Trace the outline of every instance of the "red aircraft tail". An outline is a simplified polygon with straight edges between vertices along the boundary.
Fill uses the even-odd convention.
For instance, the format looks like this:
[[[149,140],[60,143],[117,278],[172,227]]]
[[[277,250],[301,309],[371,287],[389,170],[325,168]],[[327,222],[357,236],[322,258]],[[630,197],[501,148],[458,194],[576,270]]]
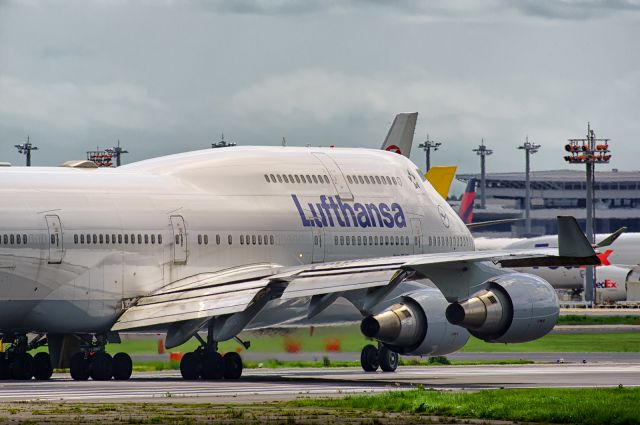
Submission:
[[[472,178],[468,182],[466,189],[461,200],[458,213],[461,218],[466,225],[472,223],[473,217],[473,210],[475,198],[476,180]]]

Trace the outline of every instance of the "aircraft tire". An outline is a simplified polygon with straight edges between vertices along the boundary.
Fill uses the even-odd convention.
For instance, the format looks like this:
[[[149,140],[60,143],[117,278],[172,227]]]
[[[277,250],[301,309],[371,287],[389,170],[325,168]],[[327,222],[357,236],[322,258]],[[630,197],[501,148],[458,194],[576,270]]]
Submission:
[[[362,368],[366,372],[374,372],[379,368],[378,349],[373,345],[370,344],[365,346],[362,350],[360,359]]]
[[[12,378],[16,380],[28,380],[32,379],[33,375],[33,358],[30,354],[26,353],[21,353],[16,355],[13,361],[10,365]]]
[[[224,355],[223,359],[224,363],[224,379],[237,379],[241,377],[243,371],[243,367],[242,360],[239,354],[235,352],[229,352]]]
[[[73,380],[84,381],[88,379],[90,375],[90,363],[89,359],[85,358],[85,354],[81,352],[77,352],[71,356],[70,361],[70,375]]]
[[[33,374],[36,380],[47,380],[51,378],[53,372],[53,368],[51,362],[51,358],[49,354],[45,352],[36,353],[33,359]]]
[[[225,365],[222,356],[217,352],[211,352],[203,351],[201,358],[202,364],[202,378],[209,380],[215,380],[223,378],[225,370]]]
[[[199,378],[199,357],[196,353],[192,352],[187,352],[182,358],[180,364],[180,371],[183,378],[187,380],[195,380]]]
[[[92,356],[90,366],[90,374],[92,379],[96,381],[103,381],[110,380],[113,375],[113,361],[112,357],[108,353],[102,352],[97,352]]]
[[[378,355],[380,367],[383,372],[393,372],[397,369],[398,365],[398,353],[394,352],[383,346],[378,350]]]
[[[4,380],[12,378],[11,377],[10,361],[9,359],[5,357],[6,353],[0,353],[0,380]]]
[[[113,360],[113,376],[115,380],[127,380],[131,377],[132,371],[132,360],[130,356],[126,353],[121,352],[114,355]]]

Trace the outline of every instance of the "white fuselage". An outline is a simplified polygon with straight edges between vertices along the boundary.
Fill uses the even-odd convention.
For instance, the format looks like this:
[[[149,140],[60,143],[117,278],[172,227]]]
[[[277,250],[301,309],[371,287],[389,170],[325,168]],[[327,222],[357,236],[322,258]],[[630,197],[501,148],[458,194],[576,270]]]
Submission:
[[[344,149],[246,147],[199,151],[148,160],[115,169],[27,168],[7,168],[0,170],[0,332],[95,332],[109,330],[127,303],[186,276],[255,263],[289,265],[359,258],[474,249],[471,235],[455,213],[428,183],[423,183],[416,166],[401,155],[374,150]]]

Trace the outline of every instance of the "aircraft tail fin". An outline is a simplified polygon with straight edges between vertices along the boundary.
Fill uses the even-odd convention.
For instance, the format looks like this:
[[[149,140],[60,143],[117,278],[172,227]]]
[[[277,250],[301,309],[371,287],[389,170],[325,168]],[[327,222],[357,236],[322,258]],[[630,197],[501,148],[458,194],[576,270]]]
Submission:
[[[445,200],[448,196],[451,185],[457,170],[457,166],[433,166],[425,175],[425,177],[429,182]]]
[[[418,113],[403,113],[397,114],[392,124],[381,148],[383,150],[399,153],[407,157],[410,155],[415,129]]]
[[[460,203],[458,214],[465,224],[469,224],[472,223],[473,217],[473,212],[475,197],[476,184],[476,180],[472,178],[469,180],[466,188]]]

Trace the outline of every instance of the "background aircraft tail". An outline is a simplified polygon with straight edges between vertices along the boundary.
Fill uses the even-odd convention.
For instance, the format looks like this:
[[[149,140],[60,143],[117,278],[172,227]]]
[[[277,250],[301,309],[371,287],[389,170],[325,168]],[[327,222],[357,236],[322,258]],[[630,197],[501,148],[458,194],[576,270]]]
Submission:
[[[404,155],[405,157],[409,157],[411,150],[415,129],[418,113],[403,113],[396,115],[387,135],[381,148],[383,150],[394,152]]]
[[[447,199],[451,186],[457,170],[457,166],[433,166],[425,175],[425,177],[443,198]]]
[[[473,210],[475,198],[476,180],[472,178],[468,182],[467,186],[461,200],[459,209],[458,214],[465,224],[469,224],[472,223],[473,217]]]

